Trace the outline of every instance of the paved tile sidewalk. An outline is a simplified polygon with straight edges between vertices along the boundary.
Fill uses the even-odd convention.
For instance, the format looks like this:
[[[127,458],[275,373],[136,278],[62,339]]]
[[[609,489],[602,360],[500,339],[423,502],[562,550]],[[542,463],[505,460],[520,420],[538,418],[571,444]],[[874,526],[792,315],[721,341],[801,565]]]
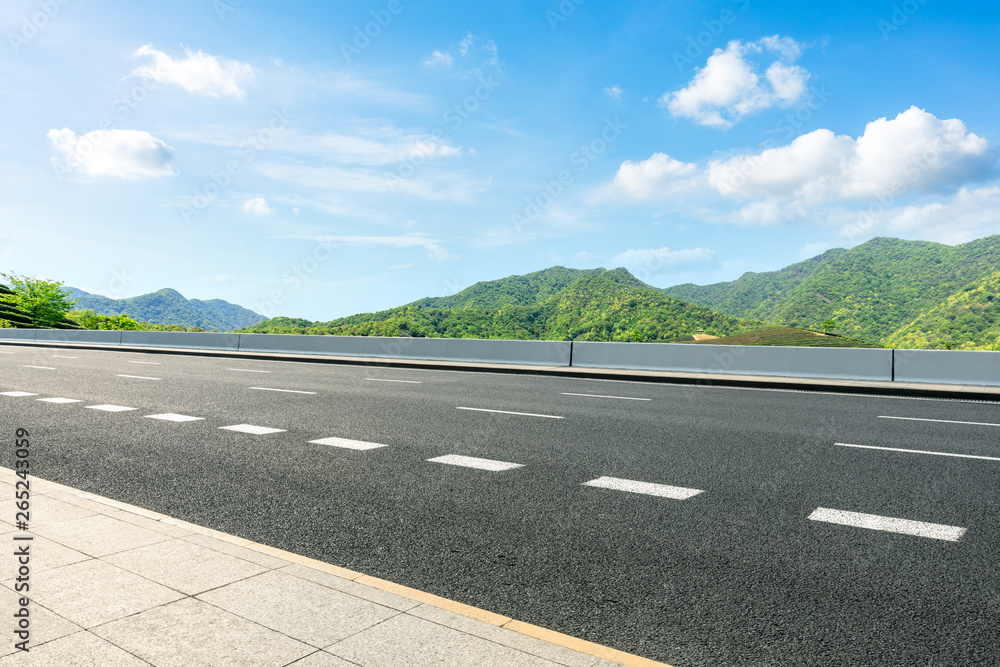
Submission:
[[[416,667],[427,665],[494,667],[598,667],[663,665],[374,578],[53,483],[31,478],[31,531],[19,531],[3,517],[0,528],[5,553],[13,554],[15,545],[30,544],[30,652],[17,651],[12,632],[20,595],[14,592],[16,560],[11,554],[0,561],[0,589],[7,628],[1,628],[0,665],[60,667],[153,665],[187,667],[197,666]],[[0,467],[0,498],[14,499],[14,472]],[[13,538],[31,535],[34,540],[15,542]]]

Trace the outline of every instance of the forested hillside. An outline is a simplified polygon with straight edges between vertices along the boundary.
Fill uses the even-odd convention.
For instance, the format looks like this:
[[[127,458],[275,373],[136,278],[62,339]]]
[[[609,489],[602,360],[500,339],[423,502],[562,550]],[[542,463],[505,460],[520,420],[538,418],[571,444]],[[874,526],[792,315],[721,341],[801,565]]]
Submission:
[[[70,296],[77,300],[75,308],[79,310],[92,310],[99,315],[116,315],[125,314],[136,320],[153,324],[176,325],[186,328],[199,328],[207,330],[229,331],[261,322],[265,317],[247,309],[220,299],[207,300],[187,299],[175,290],[167,288],[153,293],[122,299],[113,299],[88,293],[78,289],[69,288]]]

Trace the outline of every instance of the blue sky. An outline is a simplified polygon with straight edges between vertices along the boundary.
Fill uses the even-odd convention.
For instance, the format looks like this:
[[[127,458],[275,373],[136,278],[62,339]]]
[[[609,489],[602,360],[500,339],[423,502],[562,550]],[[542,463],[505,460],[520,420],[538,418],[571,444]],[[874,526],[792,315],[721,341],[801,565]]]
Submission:
[[[407,0],[344,3],[183,0],[168,3],[65,0],[7,0],[0,9],[0,270],[48,278],[119,299],[170,286],[193,298],[223,298],[266,314],[324,320],[456,292],[472,283],[562,265],[580,268],[624,266],[654,286],[734,280],[746,271],[774,270],[834,247],[849,247],[879,235],[957,243],[1000,232],[1000,182],[996,149],[1000,142],[1000,11],[994,3],[894,2],[598,2],[594,0],[459,3]]]

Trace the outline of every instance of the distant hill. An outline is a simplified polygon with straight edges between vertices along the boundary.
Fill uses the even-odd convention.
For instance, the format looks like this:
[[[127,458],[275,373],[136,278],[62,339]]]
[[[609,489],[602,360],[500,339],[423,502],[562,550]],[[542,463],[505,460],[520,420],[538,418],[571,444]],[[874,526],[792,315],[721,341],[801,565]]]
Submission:
[[[423,299],[391,310],[356,315],[323,323],[277,317],[242,330],[251,333],[305,333],[339,335],[612,341],[669,341],[702,330],[710,334],[722,336],[760,325],[679,301],[636,279],[625,269],[572,270],[561,267],[476,284],[453,296]]]
[[[662,290],[666,295],[736,317],[757,319],[775,324],[818,329],[824,320],[835,319],[838,333],[875,344],[895,343],[910,346],[943,346],[964,337],[981,345],[998,337],[994,299],[987,298],[996,293],[996,282],[988,279],[1000,266],[1000,236],[991,236],[954,247],[930,242],[877,238],[851,249],[833,249],[816,257],[771,273],[747,273],[735,281],[704,286],[685,284]],[[974,291],[975,303],[958,298],[965,290]]]
[[[993,350],[1000,349],[1000,271],[996,271],[977,282],[968,285],[922,313],[913,321],[902,327],[888,338],[887,344],[896,347],[919,348],[941,348]]]
[[[196,327],[207,330],[229,331],[259,323],[266,318],[250,310],[220,299],[207,300],[187,299],[175,290],[167,288],[153,293],[122,299],[114,299],[67,287],[66,291],[77,300],[76,310],[89,309],[100,315],[114,315],[125,314],[140,322],[169,325],[180,325],[186,328]]]

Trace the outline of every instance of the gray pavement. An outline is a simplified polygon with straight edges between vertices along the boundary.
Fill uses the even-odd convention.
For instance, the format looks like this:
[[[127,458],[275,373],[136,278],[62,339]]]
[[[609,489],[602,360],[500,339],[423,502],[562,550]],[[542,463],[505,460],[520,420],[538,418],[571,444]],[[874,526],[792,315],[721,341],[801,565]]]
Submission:
[[[31,427],[34,472],[40,477],[603,645],[675,665],[850,664],[1000,665],[995,632],[1000,612],[998,504],[1000,407],[988,402],[831,393],[814,384],[801,391],[492,373],[91,350],[0,346],[0,392],[25,392],[34,396],[0,396],[2,428]],[[437,462],[455,456],[485,459],[485,470]],[[184,423],[149,418],[164,413],[198,418]],[[265,433],[225,430],[241,424],[277,430]],[[119,413],[93,409],[101,404],[133,408]]]

